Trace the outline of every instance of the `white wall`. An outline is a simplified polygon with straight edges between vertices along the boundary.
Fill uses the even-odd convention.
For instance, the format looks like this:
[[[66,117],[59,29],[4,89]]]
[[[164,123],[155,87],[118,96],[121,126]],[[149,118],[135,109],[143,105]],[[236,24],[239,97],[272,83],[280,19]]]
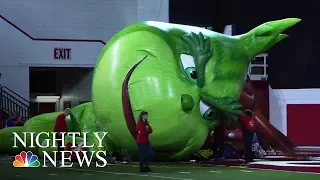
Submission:
[[[285,100],[286,104],[320,104],[320,89],[285,89],[287,90],[282,90],[282,94]]]
[[[281,89],[272,89],[270,86],[269,88],[269,115],[270,123],[275,127],[281,132],[285,135],[287,136],[287,112],[286,103],[284,98],[282,94],[283,94],[283,90]]]
[[[144,21],[149,20],[154,21],[169,22],[169,0],[138,0],[138,21]]]
[[[60,0],[9,0],[1,0],[1,5],[0,9],[1,15],[5,17],[32,36],[42,38],[59,38],[82,39],[100,39],[106,41],[115,33],[124,27],[136,21],[138,12],[137,10],[138,0],[81,0],[74,1]]]
[[[169,2],[168,0],[85,0],[70,1],[60,0],[0,0],[0,15],[7,19],[35,39],[72,39],[95,40],[101,40],[105,42],[117,32],[132,23],[143,20],[155,20],[168,22]],[[50,41],[36,41],[31,39],[8,23],[0,18],[0,73],[2,73],[2,79],[0,83],[7,86],[15,91],[21,92],[23,97],[29,99],[29,90],[28,67],[42,66],[49,67],[94,67],[98,56],[104,45],[98,42],[72,42]],[[71,55],[73,59],[66,61],[61,60],[59,61],[53,59],[53,48],[72,48]],[[20,75],[12,76],[13,72],[19,72]]]
[[[224,34],[232,36],[233,34],[233,25],[226,25],[224,29],[224,33],[222,34]]]
[[[94,66],[96,61],[97,57],[104,45],[100,43],[80,42],[71,42],[49,41],[34,41],[23,34],[6,22],[0,19],[0,29],[2,30],[0,36],[0,43],[1,47],[0,50],[1,58],[0,65],[1,67],[8,66],[20,67],[39,66],[61,66],[59,67],[68,66],[72,66],[70,67],[79,66]],[[54,47],[66,47],[64,48],[72,47],[72,60],[54,60]]]
[[[287,104],[320,104],[320,89],[272,89],[270,86],[269,91],[269,100],[270,118],[270,122],[280,131],[285,135],[287,135]]]
[[[29,101],[29,68],[27,67],[18,67],[4,66],[0,66],[0,72],[2,75],[0,80],[0,84],[9,88],[21,96],[28,101]],[[0,60],[1,62],[1,58],[0,56]],[[1,26],[0,28],[1,30]]]

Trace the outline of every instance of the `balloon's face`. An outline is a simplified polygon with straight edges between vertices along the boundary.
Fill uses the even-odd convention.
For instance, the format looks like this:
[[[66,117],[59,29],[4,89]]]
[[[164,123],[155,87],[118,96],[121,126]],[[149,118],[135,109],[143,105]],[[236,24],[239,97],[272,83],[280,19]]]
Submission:
[[[197,77],[194,61],[192,56],[185,54],[178,49],[174,49],[158,36],[151,36],[149,40],[156,43],[153,48],[162,50],[146,53],[146,57],[133,71],[128,84],[129,95],[132,108],[137,117],[142,110],[149,112],[148,121],[153,128],[153,132],[150,137],[153,147],[155,151],[178,152],[188,146],[188,142],[192,147],[194,142],[196,144],[203,142],[207,135],[208,128],[213,127],[215,123],[210,116],[210,108],[201,103],[200,98],[200,88],[196,85]],[[127,122],[130,118],[126,117]],[[202,109],[200,112],[200,106]]]
[[[220,53],[225,46],[223,45],[214,45],[214,42],[201,34],[185,34],[185,36],[173,36],[169,34],[158,36],[146,33],[145,35],[153,46],[135,47],[145,52],[145,56],[139,63],[135,64],[126,75],[128,91],[122,91],[126,94],[122,97],[129,97],[132,110],[136,116],[136,118],[128,117],[130,115],[125,115],[127,121],[134,121],[138,116],[140,111],[147,111],[149,114],[149,121],[154,131],[150,137],[155,151],[177,152],[182,151],[194,150],[195,147],[200,148],[207,136],[210,129],[214,128],[217,122],[217,118],[219,111],[201,97],[203,93],[207,96],[211,97],[228,92],[231,90],[232,86],[226,86],[220,81],[227,80],[228,76],[225,77],[221,76],[216,85],[213,80],[215,76],[214,66],[219,65],[216,63],[211,63],[215,57],[223,57]],[[126,122],[133,137],[135,135],[134,130],[135,126],[130,126],[131,122]],[[245,66],[241,79],[246,69]],[[217,47],[215,50],[211,47]]]
[[[235,37],[227,36],[203,29],[195,27],[155,22],[148,22],[132,25],[115,36],[104,49],[100,56],[99,61],[96,67],[93,82],[93,103],[96,115],[98,119],[110,122],[107,126],[111,139],[116,139],[121,146],[129,147],[133,139],[127,136],[136,137],[136,122],[141,111],[148,111],[148,121],[153,130],[150,139],[155,152],[170,152],[177,157],[198,150],[203,144],[210,130],[217,124],[217,120],[234,120],[242,113],[241,106],[237,100],[245,78],[250,59],[265,49],[261,46],[270,47],[284,37],[279,35],[280,30],[274,32],[268,27],[275,23],[265,25],[251,31],[243,36]],[[288,26],[293,24],[298,20],[288,20],[279,22]]]
[[[177,35],[166,32],[145,32],[128,34],[114,42],[101,56],[95,71],[93,86],[93,97],[95,109],[99,119],[110,119],[111,123],[107,125],[110,136],[123,137],[129,131],[132,137],[136,138],[136,122],[141,111],[148,111],[148,121],[154,130],[150,137],[153,147],[156,152],[172,153],[178,156],[189,152],[193,152],[202,146],[210,131],[217,123],[217,118],[224,107],[220,101],[211,101],[217,98],[228,96],[227,103],[232,105],[235,99],[228,99],[234,90],[232,85],[223,81],[232,80],[232,76],[218,76],[217,73],[222,73],[219,68],[224,68],[223,57],[229,57],[228,52],[223,50],[230,44],[221,42],[221,40],[199,34],[185,32],[181,33]],[[123,112],[111,111],[118,108],[112,102],[118,94],[114,89],[121,89],[122,108]],[[126,133],[118,129],[124,122],[120,122],[123,116],[128,128]],[[240,73],[242,79],[246,70],[246,66]],[[124,140],[117,138],[118,142],[125,146]],[[110,96],[109,100],[103,100],[105,95]],[[231,63],[227,58],[226,63]],[[108,76],[115,79],[108,79]],[[220,105],[215,107],[211,105]]]

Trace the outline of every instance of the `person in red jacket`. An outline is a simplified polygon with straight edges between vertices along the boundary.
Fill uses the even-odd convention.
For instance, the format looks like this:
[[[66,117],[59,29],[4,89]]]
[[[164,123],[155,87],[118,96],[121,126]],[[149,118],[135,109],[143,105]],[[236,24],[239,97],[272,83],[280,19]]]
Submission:
[[[66,117],[70,115],[71,114],[71,110],[70,108],[66,108],[63,113],[59,114],[56,119],[54,128],[53,132],[56,132],[56,136],[55,138],[57,142],[58,146],[58,152],[63,151],[64,149],[62,146],[62,134],[60,133],[64,133],[68,132],[68,127],[66,119]]]
[[[255,120],[254,122],[252,111],[248,109],[247,108],[244,112],[244,115],[239,116],[239,119],[243,129],[244,144],[245,152],[245,161],[248,162],[253,162],[254,152],[253,154],[252,147],[252,143],[255,131],[256,131],[256,129]]]
[[[151,144],[150,144],[148,136],[152,133],[153,130],[152,129],[148,122],[148,113],[144,111],[140,113],[138,122],[137,123],[137,139],[136,137],[138,147],[139,149],[139,156],[140,172],[151,172],[151,170],[149,167],[149,162],[151,161],[151,157],[153,152]],[[144,167],[144,160],[146,160],[145,165]]]

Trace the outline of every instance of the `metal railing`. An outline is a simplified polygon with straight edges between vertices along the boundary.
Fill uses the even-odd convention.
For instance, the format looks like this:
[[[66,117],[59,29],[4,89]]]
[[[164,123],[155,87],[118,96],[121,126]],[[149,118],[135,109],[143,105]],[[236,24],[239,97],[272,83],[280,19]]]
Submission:
[[[2,109],[4,113],[10,114],[10,113],[14,112],[18,112],[20,115],[23,121],[25,121],[29,119],[30,117],[30,110],[29,101],[24,98],[10,89],[5,86],[1,86],[0,84],[0,109]]]
[[[251,80],[267,80],[268,76],[267,69],[268,65],[267,61],[268,53],[264,53],[255,57],[255,58],[250,64],[248,70],[248,75],[249,75]]]

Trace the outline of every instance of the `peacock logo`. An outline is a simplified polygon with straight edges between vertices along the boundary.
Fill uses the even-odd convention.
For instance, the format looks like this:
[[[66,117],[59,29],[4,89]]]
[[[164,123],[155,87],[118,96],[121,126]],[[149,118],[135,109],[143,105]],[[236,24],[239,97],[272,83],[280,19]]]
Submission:
[[[37,155],[33,155],[33,153],[29,151],[28,152],[22,151],[21,153],[15,156],[15,161],[14,159],[13,166],[16,167],[38,167],[40,166],[40,162],[38,161],[38,157]]]

